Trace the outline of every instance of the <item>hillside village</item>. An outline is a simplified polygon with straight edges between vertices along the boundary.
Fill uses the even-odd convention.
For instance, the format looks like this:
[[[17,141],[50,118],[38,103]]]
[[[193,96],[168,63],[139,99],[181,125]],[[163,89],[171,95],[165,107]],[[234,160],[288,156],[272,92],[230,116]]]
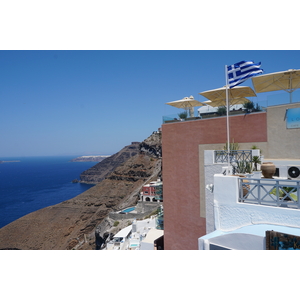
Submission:
[[[299,87],[300,77],[300,70],[291,70],[270,76],[274,81],[283,77],[280,88],[275,85],[274,90],[281,90],[284,83],[290,95],[285,92],[275,102],[271,98],[261,105],[245,102],[244,109],[230,110],[227,117],[212,111],[196,116],[191,109],[178,117],[164,116],[162,128],[163,219],[163,250],[300,250],[300,225],[299,221],[300,197],[300,160],[299,156],[300,136],[300,102],[299,95],[292,95],[293,89]],[[258,76],[252,79],[256,92],[264,92],[263,80]],[[173,102],[194,101],[193,96]],[[230,142],[228,144],[226,124],[229,124]],[[255,92],[246,86],[247,93],[255,97]],[[152,249],[156,249],[159,239],[153,241]],[[132,224],[132,235],[128,236],[129,242],[136,230]],[[232,97],[228,100],[236,103],[239,98]],[[216,95],[222,89],[210,91]],[[220,106],[220,96],[216,96],[216,101]],[[207,95],[208,91],[199,94]]]

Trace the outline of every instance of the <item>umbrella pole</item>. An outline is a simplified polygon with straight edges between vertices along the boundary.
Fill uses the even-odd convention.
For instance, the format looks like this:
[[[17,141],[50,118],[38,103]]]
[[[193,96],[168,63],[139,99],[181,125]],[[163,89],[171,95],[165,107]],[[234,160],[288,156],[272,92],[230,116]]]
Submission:
[[[226,110],[227,114],[226,114],[227,132],[227,160],[228,166],[226,174],[227,175],[229,174],[230,162],[230,142],[229,125],[229,109],[228,92],[228,80],[227,65],[225,65],[225,69],[226,87]]]

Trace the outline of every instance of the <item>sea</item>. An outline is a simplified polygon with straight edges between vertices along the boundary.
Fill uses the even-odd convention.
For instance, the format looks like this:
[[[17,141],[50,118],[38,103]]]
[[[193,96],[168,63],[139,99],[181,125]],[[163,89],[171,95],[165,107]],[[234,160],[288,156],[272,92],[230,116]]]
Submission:
[[[20,157],[0,158],[3,161],[9,161],[0,164],[0,228],[27,214],[45,207],[57,204],[64,201],[72,198],[82,193],[94,185],[78,183],[71,183],[75,179],[79,179],[82,172],[97,164],[97,162],[70,162],[75,156],[62,156],[56,157]]]

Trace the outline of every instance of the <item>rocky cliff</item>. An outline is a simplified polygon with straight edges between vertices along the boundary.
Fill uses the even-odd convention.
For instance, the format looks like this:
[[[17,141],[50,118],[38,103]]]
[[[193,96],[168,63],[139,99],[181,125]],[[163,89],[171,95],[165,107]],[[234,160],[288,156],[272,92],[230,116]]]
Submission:
[[[151,147],[160,149],[160,134],[156,133],[141,143],[130,145],[132,151],[126,154],[127,159],[114,168],[109,174],[103,175],[104,171],[100,168],[100,175],[105,177],[99,183],[83,193],[74,198],[53,206],[47,207],[27,215],[15,221],[0,229],[0,249],[95,249],[95,228],[103,222],[111,211],[113,211],[136,204],[138,200],[138,194],[145,182],[157,179],[161,174],[161,158],[156,150],[151,151]],[[147,143],[149,138],[151,140],[156,139],[158,145]],[[114,156],[118,159],[124,152],[124,148]],[[93,176],[97,176],[96,171]],[[136,150],[136,154],[132,155]],[[99,163],[102,164],[105,160]]]
[[[105,179],[106,176],[113,171],[120,165],[130,158],[134,156],[139,153],[140,143],[134,142],[130,145],[126,146],[121,150],[117,153],[111,156],[106,158],[99,163],[87,170],[83,172],[80,176],[80,181],[83,183],[87,183],[94,184],[100,182]]]

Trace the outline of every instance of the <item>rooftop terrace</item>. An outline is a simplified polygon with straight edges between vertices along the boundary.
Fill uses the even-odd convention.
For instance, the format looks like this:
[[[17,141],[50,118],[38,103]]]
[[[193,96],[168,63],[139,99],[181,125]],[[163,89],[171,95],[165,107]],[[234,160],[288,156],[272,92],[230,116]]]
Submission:
[[[289,104],[290,102],[289,94],[281,91],[272,95],[267,96],[265,100],[256,100],[252,96],[250,100],[257,104],[260,109],[258,110],[253,110],[249,111],[243,108],[237,109],[231,108],[229,113],[229,117],[230,116],[253,113],[260,111],[261,112],[266,111],[268,107],[272,106],[276,106],[285,104]],[[194,116],[188,116],[183,119],[179,117],[180,112],[178,109],[178,113],[175,113],[168,115],[163,116],[162,120],[163,124],[170,123],[186,121],[191,121],[203,119],[217,118],[226,116],[227,113],[219,114],[214,110],[210,112],[206,110],[206,111],[198,116],[197,109],[202,108],[198,106],[195,110]],[[300,91],[294,91],[293,96],[292,103],[300,102]],[[183,112],[183,110],[180,111]],[[235,107],[237,106],[232,106]]]

